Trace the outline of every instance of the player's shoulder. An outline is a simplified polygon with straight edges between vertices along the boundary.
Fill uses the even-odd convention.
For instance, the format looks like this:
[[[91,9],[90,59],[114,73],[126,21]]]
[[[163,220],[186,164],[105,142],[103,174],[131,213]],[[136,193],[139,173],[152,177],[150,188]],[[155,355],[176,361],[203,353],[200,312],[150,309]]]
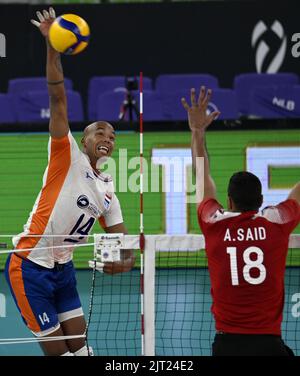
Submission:
[[[111,175],[106,173],[100,172],[97,176],[98,180],[105,184],[110,185],[114,186],[113,185],[113,179]]]
[[[300,205],[296,200],[292,199],[288,199],[276,205],[265,206],[257,216],[262,217],[269,221],[274,223],[281,224],[286,223],[300,217]]]
[[[203,210],[207,210],[211,208],[217,207],[222,208],[222,206],[216,199],[212,197],[207,197],[209,198],[206,198],[199,203],[197,211],[198,211],[198,213],[202,212]]]
[[[226,211],[220,203],[214,198],[207,198],[202,201],[198,207],[198,215],[199,221],[212,224],[218,222],[228,219],[236,217],[240,215],[240,213],[236,212],[232,212]]]

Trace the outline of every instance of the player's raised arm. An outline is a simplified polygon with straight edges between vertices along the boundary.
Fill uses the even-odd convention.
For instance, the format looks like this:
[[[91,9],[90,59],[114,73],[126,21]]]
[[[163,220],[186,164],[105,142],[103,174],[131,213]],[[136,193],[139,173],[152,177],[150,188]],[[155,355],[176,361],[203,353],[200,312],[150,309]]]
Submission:
[[[298,182],[293,188],[290,193],[288,197],[288,199],[293,199],[297,201],[299,205],[300,203],[300,182]]]
[[[47,54],[46,75],[48,86],[48,90],[50,102],[50,120],[49,129],[51,137],[56,138],[60,138],[68,134],[69,128],[67,114],[67,102],[64,84],[64,77],[61,63],[60,54],[51,47],[48,37],[50,27],[56,17],[54,9],[50,7],[48,11],[43,9],[43,13],[39,12],[36,13],[39,21],[31,20],[34,25],[38,27],[42,35],[45,37],[47,46]]]
[[[201,87],[201,88],[198,100],[196,100],[196,94],[195,89],[191,89],[191,105],[190,107],[184,97],[181,99],[182,103],[188,114],[188,120],[190,129],[192,133],[191,145],[192,153],[193,172],[197,172],[196,169],[199,168],[197,162],[197,158],[202,157],[204,158],[204,193],[200,201],[210,197],[212,198],[216,198],[216,189],[215,184],[210,174],[210,169],[208,156],[205,139],[205,130],[220,113],[215,111],[208,115],[207,112],[207,108],[211,95],[211,91],[209,88],[206,93],[205,87]]]

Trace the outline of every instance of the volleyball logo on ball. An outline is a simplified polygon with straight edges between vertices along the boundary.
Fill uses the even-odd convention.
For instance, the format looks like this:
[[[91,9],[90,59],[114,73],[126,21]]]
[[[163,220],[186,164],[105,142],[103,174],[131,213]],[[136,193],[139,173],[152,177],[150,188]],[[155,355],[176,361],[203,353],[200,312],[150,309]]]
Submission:
[[[82,51],[86,48],[89,42],[90,34],[90,30],[88,25],[86,21],[82,18],[74,14],[65,14],[55,19],[55,20],[52,24],[49,31],[49,40],[52,47],[57,51],[61,53],[69,55],[73,55],[77,54]]]

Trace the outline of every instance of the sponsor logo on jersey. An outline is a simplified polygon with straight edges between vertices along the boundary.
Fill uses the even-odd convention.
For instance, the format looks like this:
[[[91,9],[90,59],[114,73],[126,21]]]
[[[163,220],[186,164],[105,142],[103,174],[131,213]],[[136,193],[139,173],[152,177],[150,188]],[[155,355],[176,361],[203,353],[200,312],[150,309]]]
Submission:
[[[88,172],[86,172],[86,178],[89,179],[94,180],[94,177]]]
[[[85,195],[80,195],[77,200],[77,206],[82,209],[88,207],[90,203],[88,197]]]
[[[77,205],[79,208],[88,210],[91,214],[91,215],[95,217],[99,217],[101,214],[100,210],[98,208],[95,204],[91,203],[86,195],[80,195],[77,200]]]

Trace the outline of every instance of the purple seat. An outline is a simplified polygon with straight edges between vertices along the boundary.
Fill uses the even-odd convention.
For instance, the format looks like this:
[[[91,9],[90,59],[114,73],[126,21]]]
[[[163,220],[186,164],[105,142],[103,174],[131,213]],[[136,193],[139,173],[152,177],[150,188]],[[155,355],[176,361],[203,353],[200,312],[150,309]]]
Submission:
[[[294,86],[279,86],[259,87],[254,89],[251,94],[250,101],[250,111],[252,115],[258,116],[264,118],[300,118],[300,86],[296,85]]]
[[[0,94],[0,123],[11,123],[16,122],[16,118],[15,113],[13,109],[13,106],[11,96],[7,94]]]
[[[8,93],[11,94],[15,95],[19,93],[36,90],[47,90],[46,78],[44,77],[29,77],[27,78],[18,78],[9,80]],[[67,90],[72,90],[73,85],[71,80],[67,78],[65,78],[65,86]]]
[[[238,110],[241,115],[249,116],[250,112],[250,101],[251,93],[255,88],[260,87],[284,85],[297,85],[299,80],[297,75],[293,73],[260,74],[256,73],[247,73],[236,76],[234,80],[234,88],[236,92],[237,96],[238,104]]]
[[[89,120],[97,120],[98,102],[98,97],[103,94],[110,91],[124,87],[124,76],[106,76],[104,77],[92,77],[89,82],[88,95],[88,116]],[[111,118],[107,120],[112,120]]]
[[[146,121],[161,121],[166,120],[168,119],[164,116],[163,107],[162,101],[160,95],[155,91],[146,91],[146,89],[143,93],[143,119]]]
[[[88,114],[89,120],[97,120],[97,109],[96,109],[98,97],[106,93],[114,91],[126,92],[125,85],[125,76],[95,76],[97,77],[92,77],[89,83],[88,96]],[[143,77],[143,89],[148,90],[152,90],[152,82],[151,78],[147,77]],[[137,77],[137,78],[139,82],[139,78]]]
[[[126,96],[124,92],[110,92],[99,96],[97,104],[97,120],[118,121],[121,110]],[[162,104],[161,100],[157,93],[151,90],[144,90],[143,93],[143,119],[146,121],[156,121],[165,120],[164,118]],[[134,97],[136,104],[137,114],[133,110],[133,120],[138,120],[139,116],[140,107],[139,98],[139,94],[135,93]],[[129,110],[127,110],[124,120],[129,122]]]
[[[123,103],[126,98],[126,92],[114,91],[100,95],[99,95],[96,108],[97,113],[96,114],[96,120],[118,121],[121,112],[123,107]],[[134,110],[133,112],[133,120],[137,120],[139,115],[139,99],[138,95],[135,95],[134,98],[136,105],[137,113],[137,117]],[[123,120],[128,122],[129,118],[129,110],[127,110],[125,116]]]
[[[218,88],[218,79],[212,75],[206,74],[164,74],[159,76],[158,76],[155,82],[155,90],[162,94],[169,93],[176,91],[185,90],[189,90],[194,87],[198,90],[203,85],[209,88]]]
[[[96,113],[94,120],[114,121],[118,121],[122,106],[123,102],[125,99],[125,92],[118,92],[111,91],[113,92],[107,92],[104,94],[98,96],[97,103],[94,109]],[[138,101],[137,104],[138,106]]]
[[[213,91],[211,100],[208,107],[208,111],[213,112],[211,111],[219,110],[221,113],[219,119],[238,119],[237,102],[236,95],[234,91],[230,89],[214,89]],[[190,92],[188,89],[183,91],[176,91],[172,93],[162,96],[162,100],[164,116],[169,120],[182,121],[187,121],[187,114],[181,103],[181,98],[185,97],[189,103],[190,99]]]
[[[49,100],[48,92],[44,90],[40,91],[36,90],[32,91],[26,92],[20,95],[16,96],[15,101],[15,106],[17,114],[17,118],[18,122],[48,122],[50,117]],[[68,117],[69,121],[83,121],[83,109],[81,97],[78,92],[66,90],[68,105]]]
[[[218,119],[231,120],[237,119],[238,117],[237,97],[235,91],[231,89],[214,89],[210,103],[208,107],[211,112],[217,110],[221,112],[221,113]]]

